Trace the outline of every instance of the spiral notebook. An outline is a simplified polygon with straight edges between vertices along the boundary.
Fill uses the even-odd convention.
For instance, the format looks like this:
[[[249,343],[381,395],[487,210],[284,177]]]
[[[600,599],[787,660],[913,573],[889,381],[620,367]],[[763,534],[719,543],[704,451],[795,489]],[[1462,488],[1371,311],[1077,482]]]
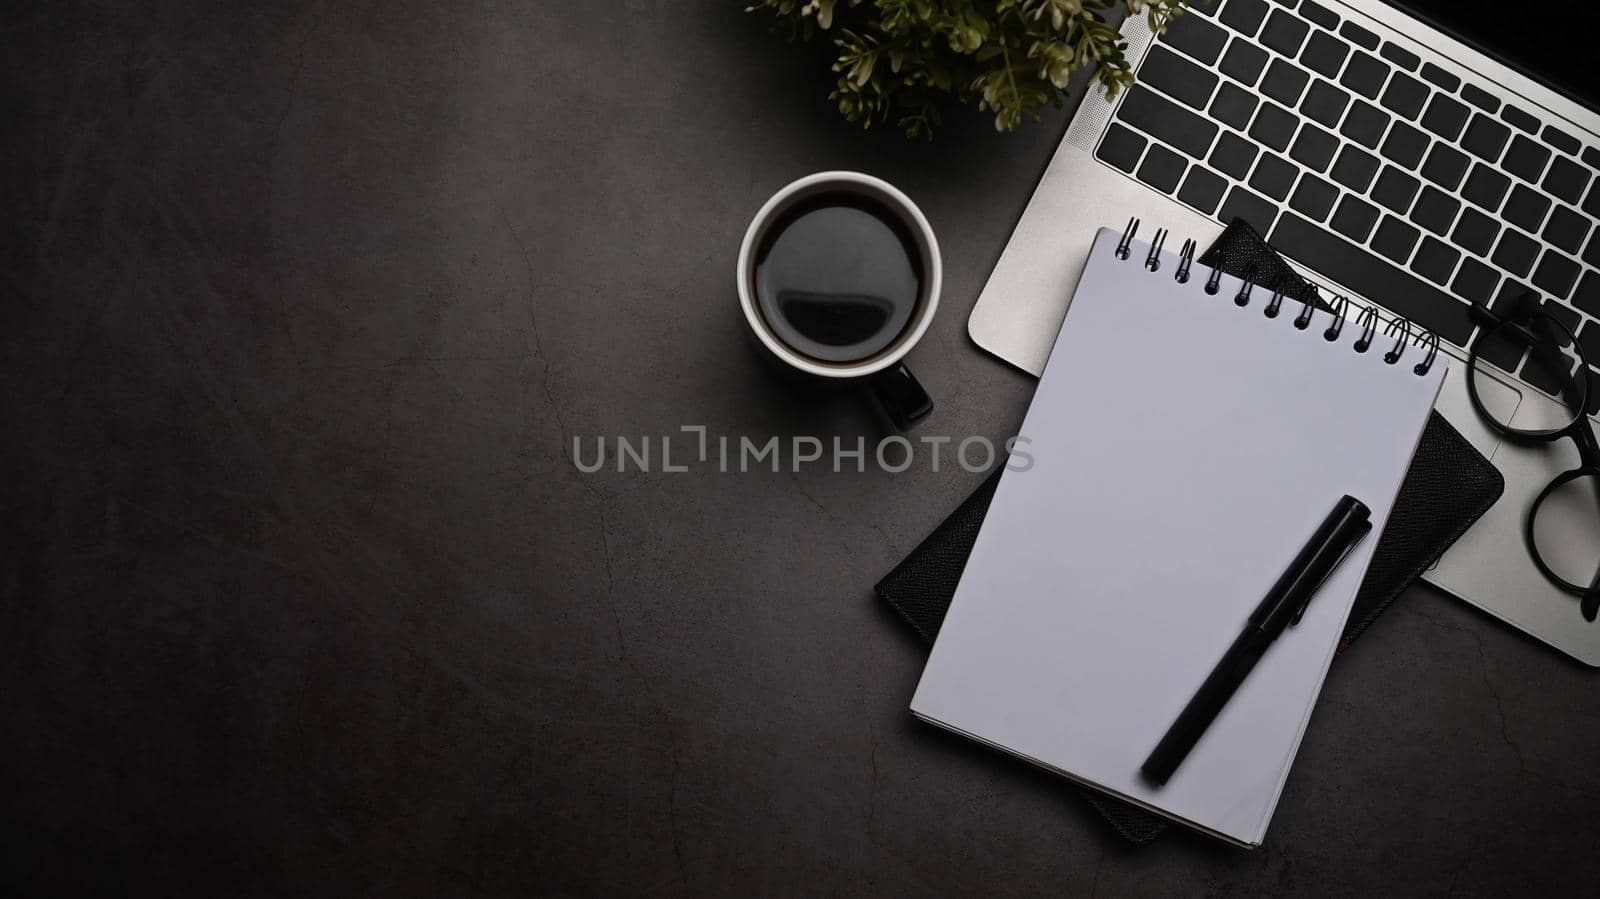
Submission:
[[[1156,788],[1139,779],[1140,764],[1240,630],[1252,609],[1340,495],[1352,494],[1370,506],[1375,531],[1382,532],[1442,381],[1446,364],[1432,336],[1336,299],[1328,309],[1304,305],[1194,263],[1192,241],[1176,254],[1136,238],[1129,232],[1100,231],[1023,425],[1012,464],[1002,477],[912,701],[914,715],[1221,838],[1249,847],[1261,843],[1376,541],[1360,544],[1314,598],[1300,623],[1276,642],[1167,785]]]

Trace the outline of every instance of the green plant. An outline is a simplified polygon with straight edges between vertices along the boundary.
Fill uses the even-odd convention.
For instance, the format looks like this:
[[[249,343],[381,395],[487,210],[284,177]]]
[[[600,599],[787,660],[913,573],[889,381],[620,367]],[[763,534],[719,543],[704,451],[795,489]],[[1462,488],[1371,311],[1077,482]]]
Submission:
[[[963,103],[977,97],[979,109],[993,111],[996,130],[1011,131],[1046,104],[1060,107],[1070,75],[1085,64],[1098,63],[1095,80],[1113,95],[1134,80],[1118,30],[1107,22],[1107,11],[1117,6],[1130,14],[1145,14],[1151,28],[1159,32],[1188,5],[1188,0],[757,0],[747,11],[770,10],[794,38],[809,41],[817,31],[829,31],[839,54],[831,69],[839,76],[831,96],[846,119],[867,127],[893,118],[909,137],[930,137],[939,122],[941,101],[952,94]]]

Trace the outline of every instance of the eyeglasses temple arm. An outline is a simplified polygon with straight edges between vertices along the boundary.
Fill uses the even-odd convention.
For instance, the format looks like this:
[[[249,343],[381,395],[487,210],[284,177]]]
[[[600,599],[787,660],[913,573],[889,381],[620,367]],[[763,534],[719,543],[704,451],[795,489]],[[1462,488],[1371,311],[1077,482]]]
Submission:
[[[1548,343],[1548,340],[1537,335],[1518,319],[1524,318],[1529,303],[1537,304],[1538,296],[1530,291],[1517,298],[1512,305],[1514,312],[1509,316],[1503,316],[1493,310],[1486,303],[1474,302],[1469,308],[1469,317],[1480,326],[1480,336],[1504,326],[1519,340],[1531,346],[1542,343]]]

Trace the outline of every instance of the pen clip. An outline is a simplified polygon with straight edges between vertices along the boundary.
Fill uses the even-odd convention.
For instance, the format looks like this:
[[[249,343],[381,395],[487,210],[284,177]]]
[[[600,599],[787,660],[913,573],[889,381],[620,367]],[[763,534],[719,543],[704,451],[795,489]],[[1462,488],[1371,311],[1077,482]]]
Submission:
[[[1371,521],[1362,521],[1359,531],[1314,589],[1307,592],[1293,616],[1288,623],[1289,628],[1298,624],[1309,605],[1312,598],[1323,589],[1326,583],[1340,567],[1351,552],[1362,542],[1372,529]]]

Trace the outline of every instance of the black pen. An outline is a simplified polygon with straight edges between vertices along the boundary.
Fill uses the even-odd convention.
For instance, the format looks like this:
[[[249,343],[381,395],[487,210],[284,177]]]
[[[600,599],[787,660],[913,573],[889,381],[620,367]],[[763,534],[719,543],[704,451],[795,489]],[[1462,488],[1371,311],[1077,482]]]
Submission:
[[[1371,530],[1370,511],[1361,501],[1347,495],[1338,502],[1248,619],[1248,623],[1142,765],[1141,772],[1147,780],[1159,786],[1168,780],[1262,656],[1283,631],[1297,623],[1316,592],[1359,541]]]

